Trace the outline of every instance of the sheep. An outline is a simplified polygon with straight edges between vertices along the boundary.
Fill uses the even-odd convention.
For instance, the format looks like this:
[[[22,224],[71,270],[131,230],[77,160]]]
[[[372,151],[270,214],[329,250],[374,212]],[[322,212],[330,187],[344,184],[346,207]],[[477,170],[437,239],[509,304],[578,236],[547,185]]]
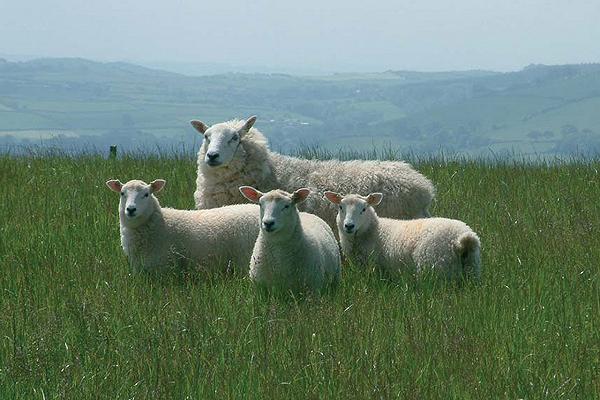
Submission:
[[[260,231],[253,250],[250,262],[250,279],[260,288],[284,292],[319,294],[324,288],[336,286],[340,279],[341,269],[341,258],[338,243],[330,227],[321,219],[314,215],[298,211],[297,205],[306,200],[311,191],[306,188],[298,189],[291,194],[282,190],[273,190],[264,194],[253,187],[243,186],[239,188],[243,196],[252,202],[260,204]]]
[[[300,206],[301,210],[313,213],[322,218],[336,231],[335,219],[337,210],[322,199],[318,191],[329,190],[339,192],[384,192],[390,199],[379,211],[382,216],[406,219],[424,217],[429,217],[429,207],[434,197],[434,187],[430,180],[412,168],[410,164],[400,161],[371,161],[307,160],[283,155],[269,150],[266,139],[260,131],[253,127],[257,117],[253,116],[245,120],[233,120],[209,126],[198,120],[190,121],[194,128],[205,136],[198,153],[197,189],[194,194],[196,209],[205,209],[240,203],[241,199],[238,189],[240,185],[253,186],[264,191],[279,188],[290,191],[298,187],[307,187],[313,192],[307,201]]]
[[[440,273],[450,279],[471,275],[479,281],[481,272],[480,253],[480,240],[470,227],[461,221],[443,218],[429,218],[409,220],[397,220],[379,217],[373,207],[379,205],[383,197],[382,193],[372,193],[365,197],[355,194],[343,196],[327,190],[325,197],[330,202],[338,206],[337,224],[342,252],[346,258],[362,264],[372,261],[386,274],[395,280],[404,271],[420,273],[430,269]]]
[[[148,184],[140,180],[132,180],[123,185],[119,180],[110,180],[105,183],[111,190],[120,193],[119,213],[120,221],[121,245],[133,269],[144,271],[160,271],[172,266],[196,266],[207,272],[223,272],[231,269],[234,272],[247,273],[248,261],[258,234],[258,229],[255,225],[259,215],[259,206],[247,204],[223,207],[209,210],[180,210],[161,207],[155,194],[162,190],[166,183],[165,179],[157,179]]]

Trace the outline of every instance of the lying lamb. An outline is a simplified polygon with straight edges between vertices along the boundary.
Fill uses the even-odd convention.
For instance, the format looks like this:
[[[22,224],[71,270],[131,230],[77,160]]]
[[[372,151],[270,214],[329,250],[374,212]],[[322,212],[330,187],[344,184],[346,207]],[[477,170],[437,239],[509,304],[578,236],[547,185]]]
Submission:
[[[396,220],[378,217],[373,207],[381,202],[383,195],[375,192],[365,197],[354,194],[343,196],[333,192],[325,192],[325,197],[332,203],[338,206],[337,224],[342,250],[345,256],[360,263],[373,262],[392,278],[396,278],[404,270],[420,272],[430,268],[444,274],[451,279],[473,274],[477,280],[480,276],[480,239],[463,221],[441,218],[433,218],[410,220]]]
[[[123,185],[119,180],[110,180],[105,183],[110,189],[120,194],[119,212],[120,220],[121,243],[132,267],[144,270],[159,270],[172,264],[197,266],[208,271],[224,271],[232,266],[238,272],[247,273],[247,267],[259,230],[256,224],[259,213],[259,206],[246,204],[206,210],[179,210],[161,207],[158,200],[154,195],[164,187],[166,181],[158,179],[148,184],[140,180],[132,180]]]
[[[416,218],[429,216],[428,209],[434,197],[434,188],[431,182],[407,163],[400,161],[344,161],[334,160],[322,161],[301,159],[282,155],[269,150],[266,139],[253,125],[257,117],[250,117],[247,121],[234,120],[217,124],[210,127],[199,121],[191,121],[192,125],[205,137],[198,154],[197,190],[194,195],[197,209],[205,209],[240,203],[241,199],[238,189],[240,185],[250,185],[264,191],[280,188],[290,191],[300,187],[308,187],[314,192],[300,208],[320,216],[335,230],[336,209],[322,199],[316,191],[330,190],[344,193],[361,192],[384,192],[389,200],[379,210],[382,216],[398,218]]]
[[[304,292],[319,293],[323,288],[339,283],[341,270],[340,254],[338,244],[330,227],[322,220],[314,215],[297,211],[296,205],[304,201],[310,192],[307,188],[298,189],[292,194],[279,190],[274,190],[264,194],[249,186],[243,186],[238,189],[248,200],[260,204],[260,232],[253,251],[250,263],[250,277],[258,287],[298,293]]]

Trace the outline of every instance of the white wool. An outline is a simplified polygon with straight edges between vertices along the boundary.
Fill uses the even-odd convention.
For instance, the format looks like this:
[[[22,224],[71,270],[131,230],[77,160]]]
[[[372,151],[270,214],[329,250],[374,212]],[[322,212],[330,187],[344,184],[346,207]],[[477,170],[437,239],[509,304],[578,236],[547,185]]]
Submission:
[[[250,262],[250,278],[259,287],[284,291],[318,293],[327,287],[337,284],[340,280],[341,264],[339,246],[331,229],[323,220],[314,215],[298,211],[293,201],[293,195],[279,190],[275,190],[265,194],[260,198],[261,210],[261,229],[255,244]],[[282,207],[289,203],[289,209],[280,211],[275,224],[279,228],[276,232],[266,230],[263,222],[274,214],[264,211],[269,207]]]
[[[120,227],[122,247],[134,269],[151,270],[161,269],[174,264],[179,266],[186,265],[210,272],[223,271],[233,267],[238,272],[247,273],[248,261],[258,234],[256,223],[259,213],[259,206],[247,204],[224,207],[207,210],[180,210],[169,208],[162,208],[153,193],[147,199],[147,210],[134,225],[126,217],[124,196],[121,197],[120,208]],[[135,180],[123,185],[123,191],[131,190],[136,191],[148,190],[150,186],[143,182]]]
[[[452,279],[468,274],[479,280],[481,271],[480,258],[480,239],[463,221],[443,218],[427,218],[411,220],[398,220],[379,217],[373,208],[381,199],[381,194],[377,199],[373,200],[372,196],[347,195],[338,202],[340,206],[337,218],[337,225],[343,254],[350,259],[359,263],[371,262],[393,278],[405,271],[412,271],[419,273],[432,269]]]
[[[197,209],[206,209],[241,203],[245,202],[238,189],[242,185],[253,186],[262,190],[277,187],[277,181],[274,174],[273,167],[270,161],[266,138],[257,130],[252,128],[242,137],[240,145],[235,153],[235,157],[227,165],[216,168],[208,166],[204,161],[208,145],[206,139],[200,148],[198,155],[198,164],[197,187],[194,196]],[[234,120],[218,124],[220,128],[230,128],[236,130],[242,126],[244,121]]]
[[[203,209],[242,203],[242,197],[237,189],[242,185],[254,186],[262,192],[279,188],[290,192],[299,187],[309,187],[313,192],[307,201],[300,206],[301,210],[313,213],[324,219],[335,230],[335,208],[321,199],[321,194],[327,190],[345,193],[366,192],[384,192],[388,200],[380,210],[380,215],[398,218],[416,218],[429,216],[429,207],[434,197],[434,186],[427,178],[412,168],[410,164],[400,161],[372,161],[306,160],[282,155],[269,150],[265,137],[254,127],[243,133],[244,121],[234,120],[211,126],[210,131],[219,132],[241,129],[239,147],[230,161],[218,167],[210,167],[205,163],[208,144],[206,139],[198,152],[198,168],[197,189],[194,195],[197,209]]]

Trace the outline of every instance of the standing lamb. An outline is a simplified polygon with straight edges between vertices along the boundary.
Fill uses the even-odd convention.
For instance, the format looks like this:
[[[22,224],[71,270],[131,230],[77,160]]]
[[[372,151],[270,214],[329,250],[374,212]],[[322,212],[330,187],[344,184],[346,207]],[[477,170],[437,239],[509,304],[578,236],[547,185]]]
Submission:
[[[432,218],[409,220],[397,220],[378,217],[373,207],[379,205],[383,197],[382,193],[372,193],[365,197],[354,194],[343,196],[333,192],[325,192],[325,197],[332,203],[338,206],[337,224],[342,250],[346,257],[363,264],[372,261],[392,278],[397,278],[403,270],[422,272],[429,269],[441,272],[451,279],[473,274],[476,279],[480,279],[480,239],[464,222],[443,218]]]
[[[247,267],[259,230],[256,224],[259,214],[259,207],[249,204],[230,206],[208,210],[178,210],[170,208],[162,208],[154,194],[161,190],[166,182],[160,178],[148,184],[140,180],[132,180],[123,185],[119,180],[110,180],[105,183],[110,189],[120,194],[119,212],[120,220],[121,244],[133,268],[145,270],[159,270],[173,264],[197,266],[207,271],[223,271],[232,267],[238,272],[247,273]]]
[[[204,135],[204,140],[198,154],[197,190],[194,195],[197,209],[204,209],[239,203],[242,199],[238,190],[240,185],[252,185],[264,191],[280,188],[291,191],[298,187],[308,187],[313,193],[300,208],[320,216],[335,230],[336,209],[322,200],[317,191],[329,190],[346,193],[357,192],[384,192],[390,199],[380,210],[380,215],[405,219],[429,216],[429,207],[434,197],[434,188],[431,182],[404,161],[370,161],[308,160],[282,155],[269,150],[266,139],[253,125],[257,118],[253,116],[245,121],[237,120],[219,123],[209,127],[200,121],[190,121],[194,128]]]
[[[324,221],[314,215],[298,211],[296,205],[304,201],[310,193],[309,189],[304,188],[296,190],[293,195],[281,190],[274,190],[264,194],[249,186],[243,186],[238,189],[248,200],[260,204],[260,232],[255,244],[250,263],[250,278],[259,287],[297,293],[306,292],[318,294],[322,289],[338,283],[340,279],[341,265],[339,246],[331,229]]]

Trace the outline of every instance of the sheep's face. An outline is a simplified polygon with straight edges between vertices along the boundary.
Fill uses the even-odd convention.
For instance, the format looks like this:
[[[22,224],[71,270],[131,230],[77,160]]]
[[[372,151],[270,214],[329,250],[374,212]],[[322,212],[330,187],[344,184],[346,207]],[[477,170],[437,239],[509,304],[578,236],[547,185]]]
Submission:
[[[120,194],[119,212],[121,221],[124,226],[131,228],[137,227],[144,223],[154,210],[157,205],[153,194],[161,190],[164,186],[166,181],[159,179],[147,184],[140,180],[132,180],[123,185],[117,180],[111,180],[106,183],[110,189]]]
[[[329,201],[338,206],[338,212],[336,220],[339,232],[343,234],[351,235],[368,228],[370,224],[374,211],[372,207],[377,205],[381,202],[383,195],[380,193],[373,193],[365,197],[363,196],[352,194],[343,197],[336,193],[330,192],[325,192],[325,196]]]
[[[204,163],[210,167],[225,167],[233,160],[238,152],[243,137],[251,128],[256,120],[255,116],[250,118],[237,124],[227,123],[220,123],[209,127],[200,121],[191,121],[194,128],[203,134],[204,140],[200,151],[204,156]]]
[[[298,218],[297,204],[305,200],[310,193],[310,190],[305,188],[299,189],[291,194],[281,190],[274,190],[264,194],[251,187],[246,186],[242,186],[239,191],[248,199],[260,205],[260,218],[261,230],[266,233],[271,234],[278,232],[284,229],[292,229],[297,222]]]

